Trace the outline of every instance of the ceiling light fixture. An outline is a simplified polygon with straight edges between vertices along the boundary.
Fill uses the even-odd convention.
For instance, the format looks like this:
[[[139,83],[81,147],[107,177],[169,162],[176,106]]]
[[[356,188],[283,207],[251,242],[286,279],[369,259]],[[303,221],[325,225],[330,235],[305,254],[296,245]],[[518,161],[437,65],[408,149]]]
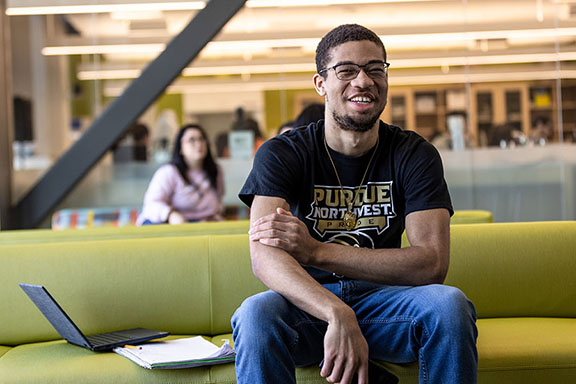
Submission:
[[[202,10],[205,6],[205,1],[191,1],[189,2],[147,2],[119,4],[96,4],[74,5],[35,6],[17,6],[9,4],[6,10],[6,14],[10,16],[33,15],[66,14],[114,13],[112,12],[165,11]]]
[[[182,76],[188,77],[205,76],[232,75],[258,74],[315,72],[315,63],[292,63],[290,64],[265,64],[249,65],[227,66],[201,67],[191,67],[185,68],[182,72]],[[82,70],[78,72],[77,77],[81,80],[95,80],[126,79],[139,77],[141,69],[97,69],[95,70]]]
[[[526,39],[547,37],[548,38],[556,38],[576,35],[576,28],[543,28],[541,29],[509,30],[479,31],[448,33],[413,34],[379,36],[388,48],[401,47],[420,45],[424,42],[429,46],[434,43],[451,42],[469,42],[486,39]],[[320,38],[297,38],[293,39],[277,39],[230,41],[211,41],[204,50],[202,55],[229,55],[234,52],[243,54],[254,51],[261,51],[267,49],[301,47],[303,50],[313,52]],[[164,49],[164,44],[129,44],[125,45],[102,45],[70,46],[58,46],[46,47],[41,51],[45,55],[94,54],[111,53],[158,53]]]
[[[538,62],[572,61],[576,59],[576,52],[562,52],[560,53],[548,53],[505,55],[493,55],[423,58],[412,58],[392,60],[393,69],[412,68],[439,67],[443,68],[459,66],[474,65],[517,64],[534,62],[534,56],[538,57]],[[316,69],[313,62],[307,63],[290,63],[268,64],[189,67],[182,71],[183,77],[231,75],[285,73],[314,73]],[[79,71],[77,75],[80,80],[96,80],[127,79],[139,77],[141,69],[103,69],[88,69]]]
[[[462,56],[446,57],[414,58],[399,59],[395,60],[391,59],[392,68],[417,68],[426,67],[449,66],[484,65],[511,64],[516,64],[540,62],[571,61],[576,59],[576,52],[560,52],[558,53],[540,53],[497,55]]]
[[[282,82],[280,86],[278,82],[245,82],[240,80],[238,83],[214,84],[201,84],[197,85],[183,84],[176,83],[168,87],[165,92],[171,94],[196,94],[219,93],[236,93],[240,90],[243,92],[259,92],[267,90],[276,90],[280,88],[287,89],[305,89],[312,88],[311,80],[287,80]],[[104,95],[110,97],[120,96],[123,92],[128,84],[123,85],[117,84],[112,85],[104,84]]]
[[[75,55],[90,54],[104,54],[149,53],[161,53],[165,48],[165,44],[159,43],[157,44],[128,44],[106,45],[59,46],[44,47],[41,51],[42,54],[46,56]]]
[[[358,0],[354,1],[348,0],[249,0],[245,3],[247,7],[257,8],[284,7],[297,7],[318,6],[341,5],[373,4],[384,3],[398,3],[424,1],[439,1],[437,0]]]
[[[148,2],[144,1],[136,3],[118,4],[88,4],[66,5],[38,6],[24,6],[18,4],[18,0],[9,0],[7,5],[6,14],[10,16],[35,15],[64,14],[80,14],[101,13],[124,12],[155,11],[175,11],[200,10],[204,8],[206,3],[205,1],[182,1]],[[398,3],[422,1],[439,1],[437,0],[248,0],[245,7],[258,8],[289,7],[302,7],[315,6],[338,5],[375,4],[382,3]]]
[[[139,77],[141,73],[141,69],[115,69],[111,70],[85,70],[77,72],[77,78],[84,81],[89,80],[101,80],[124,79],[131,79]]]
[[[576,78],[576,70],[553,71],[530,71],[507,73],[505,77],[500,73],[453,74],[437,75],[395,76],[390,82],[391,87],[419,85],[454,84],[519,81],[538,80],[548,80]],[[218,84],[183,84],[177,82],[166,89],[166,93],[193,94],[220,93],[236,92],[240,89],[245,92],[284,89],[312,89],[311,80],[288,80],[281,83],[273,82],[245,82],[241,81]],[[120,96],[129,83],[127,82],[123,85],[117,83],[104,85],[104,95],[111,97]]]

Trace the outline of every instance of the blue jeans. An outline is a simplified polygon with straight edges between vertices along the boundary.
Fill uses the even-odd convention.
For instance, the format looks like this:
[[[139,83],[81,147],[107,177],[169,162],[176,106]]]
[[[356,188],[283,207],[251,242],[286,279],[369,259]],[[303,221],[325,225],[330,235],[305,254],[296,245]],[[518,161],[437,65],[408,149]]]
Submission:
[[[398,363],[419,362],[419,383],[424,384],[475,384],[477,379],[476,318],[474,306],[458,288],[441,285],[431,285],[414,287],[381,285],[355,280],[343,280],[323,286],[346,303],[355,311],[360,327],[369,346],[369,359]],[[232,317],[233,335],[237,355],[236,362],[237,384],[280,383],[296,383],[294,367],[318,365],[323,358],[323,339],[328,323],[315,318],[291,304],[284,297],[273,291],[268,291],[253,296],[245,300]]]

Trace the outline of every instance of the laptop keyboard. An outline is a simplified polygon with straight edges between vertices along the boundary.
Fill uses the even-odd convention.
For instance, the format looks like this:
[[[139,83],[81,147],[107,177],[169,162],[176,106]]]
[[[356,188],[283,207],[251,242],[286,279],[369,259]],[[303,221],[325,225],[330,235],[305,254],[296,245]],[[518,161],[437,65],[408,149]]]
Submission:
[[[127,338],[126,339],[126,335],[118,334],[114,332],[109,332],[111,333],[107,333],[92,335],[86,337],[92,345],[98,345],[111,344],[119,342],[125,342]]]

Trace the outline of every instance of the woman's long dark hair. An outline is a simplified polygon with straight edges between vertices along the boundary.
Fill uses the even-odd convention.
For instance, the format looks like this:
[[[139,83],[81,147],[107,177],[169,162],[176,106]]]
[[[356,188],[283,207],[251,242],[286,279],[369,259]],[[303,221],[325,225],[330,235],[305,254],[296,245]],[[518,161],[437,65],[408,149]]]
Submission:
[[[202,164],[202,168],[206,173],[213,189],[217,190],[218,167],[212,156],[209,140],[204,129],[200,126],[196,124],[189,124],[182,127],[179,131],[175,139],[171,164],[175,166],[182,177],[186,184],[191,185],[191,180],[189,180],[187,176],[188,166],[181,152],[181,138],[188,129],[195,129],[199,131],[206,142],[207,152]]]

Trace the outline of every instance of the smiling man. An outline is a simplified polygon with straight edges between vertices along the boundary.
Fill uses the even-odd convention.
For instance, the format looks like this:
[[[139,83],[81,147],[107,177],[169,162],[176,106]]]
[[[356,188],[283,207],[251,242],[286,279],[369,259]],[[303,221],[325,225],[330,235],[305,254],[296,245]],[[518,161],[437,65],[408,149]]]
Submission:
[[[295,383],[295,367],[322,363],[321,375],[333,383],[367,383],[369,359],[400,363],[419,362],[421,383],[476,383],[477,365],[475,313],[472,303],[458,289],[442,285],[449,267],[449,220],[453,211],[439,155],[431,145],[415,133],[381,122],[379,118],[386,105],[388,88],[388,65],[385,48],[376,33],[357,25],[343,25],[329,32],[319,43],[316,53],[317,74],[313,78],[316,91],[325,98],[325,119],[269,140],[258,150],[253,168],[239,196],[251,207],[250,249],[254,273],[270,290],[247,299],[233,316],[234,339],[237,352],[236,371],[239,384],[270,383]],[[411,247],[399,248],[404,228]]]

